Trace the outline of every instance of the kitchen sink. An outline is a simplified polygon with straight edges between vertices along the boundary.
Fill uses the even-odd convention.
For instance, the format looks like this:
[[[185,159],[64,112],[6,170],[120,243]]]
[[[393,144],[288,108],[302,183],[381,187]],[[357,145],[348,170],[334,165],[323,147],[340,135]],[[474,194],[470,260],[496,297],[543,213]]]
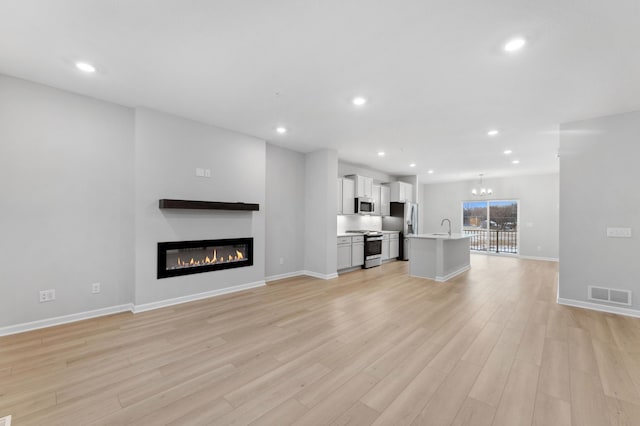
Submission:
[[[447,236],[450,234],[446,233],[433,233],[430,235],[439,236]]]

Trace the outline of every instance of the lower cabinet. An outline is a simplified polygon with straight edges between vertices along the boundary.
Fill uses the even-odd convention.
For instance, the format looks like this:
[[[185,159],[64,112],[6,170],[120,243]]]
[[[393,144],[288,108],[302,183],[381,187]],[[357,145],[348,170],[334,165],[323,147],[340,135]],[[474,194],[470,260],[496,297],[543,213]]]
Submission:
[[[389,234],[384,234],[383,237],[382,244],[382,248],[381,259],[382,261],[390,259],[390,243]]]
[[[351,253],[352,259],[351,266],[360,266],[364,264],[364,242],[354,242],[351,247]]]
[[[399,235],[397,234],[391,234],[389,242],[390,243],[389,248],[389,258],[397,258],[399,255]]]
[[[338,270],[347,268],[351,267],[352,259],[352,241],[351,237],[338,237],[337,246],[337,268]]]

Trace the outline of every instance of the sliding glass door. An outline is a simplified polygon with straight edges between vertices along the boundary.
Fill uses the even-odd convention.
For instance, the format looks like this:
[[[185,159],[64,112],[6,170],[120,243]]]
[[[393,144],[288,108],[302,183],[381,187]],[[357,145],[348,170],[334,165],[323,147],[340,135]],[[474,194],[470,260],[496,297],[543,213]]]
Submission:
[[[470,246],[472,250],[499,253],[505,253],[518,254],[518,200],[489,200],[487,201],[465,201],[462,206],[463,214],[463,229],[464,233],[471,236]]]

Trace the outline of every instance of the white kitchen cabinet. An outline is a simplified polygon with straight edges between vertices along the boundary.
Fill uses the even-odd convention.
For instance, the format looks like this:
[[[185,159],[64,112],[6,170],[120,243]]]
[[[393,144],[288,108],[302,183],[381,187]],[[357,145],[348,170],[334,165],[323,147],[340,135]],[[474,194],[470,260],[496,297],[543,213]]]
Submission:
[[[376,216],[381,216],[381,186],[379,185],[373,185],[372,187],[373,193],[373,197],[374,206],[373,215]]]
[[[395,234],[390,234],[389,245],[389,257],[392,258],[397,258],[399,255],[399,234],[397,233],[393,233]]]
[[[342,214],[343,212],[343,179],[338,177],[337,182],[337,214]]]
[[[384,261],[390,259],[390,243],[389,234],[384,233],[382,243],[382,247],[381,260]]]
[[[364,242],[353,242],[351,248],[351,255],[352,257],[351,266],[360,266],[364,264]]]
[[[393,182],[389,184],[390,190],[390,202],[413,202],[414,199],[413,194],[413,185],[405,182]]]
[[[353,179],[355,183],[355,197],[361,197],[372,198],[373,194],[373,178],[357,175],[350,175],[346,177]]]
[[[337,269],[339,270],[343,269],[350,268],[352,264],[352,248],[351,237],[339,237],[337,247]]]
[[[380,212],[381,216],[390,216],[390,187],[387,185],[382,185],[380,189]]]
[[[355,214],[355,183],[352,179],[344,178],[342,181],[342,214],[347,215],[351,214]]]

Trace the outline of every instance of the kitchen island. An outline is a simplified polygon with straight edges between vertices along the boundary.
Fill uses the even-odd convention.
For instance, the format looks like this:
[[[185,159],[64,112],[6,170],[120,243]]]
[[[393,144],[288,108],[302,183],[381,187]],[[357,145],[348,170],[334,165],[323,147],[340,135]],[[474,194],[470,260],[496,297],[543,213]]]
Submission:
[[[421,234],[409,236],[409,274],[413,276],[422,277],[441,282],[447,281],[457,275],[470,269],[470,236],[462,234],[454,234],[442,233],[440,234]]]

